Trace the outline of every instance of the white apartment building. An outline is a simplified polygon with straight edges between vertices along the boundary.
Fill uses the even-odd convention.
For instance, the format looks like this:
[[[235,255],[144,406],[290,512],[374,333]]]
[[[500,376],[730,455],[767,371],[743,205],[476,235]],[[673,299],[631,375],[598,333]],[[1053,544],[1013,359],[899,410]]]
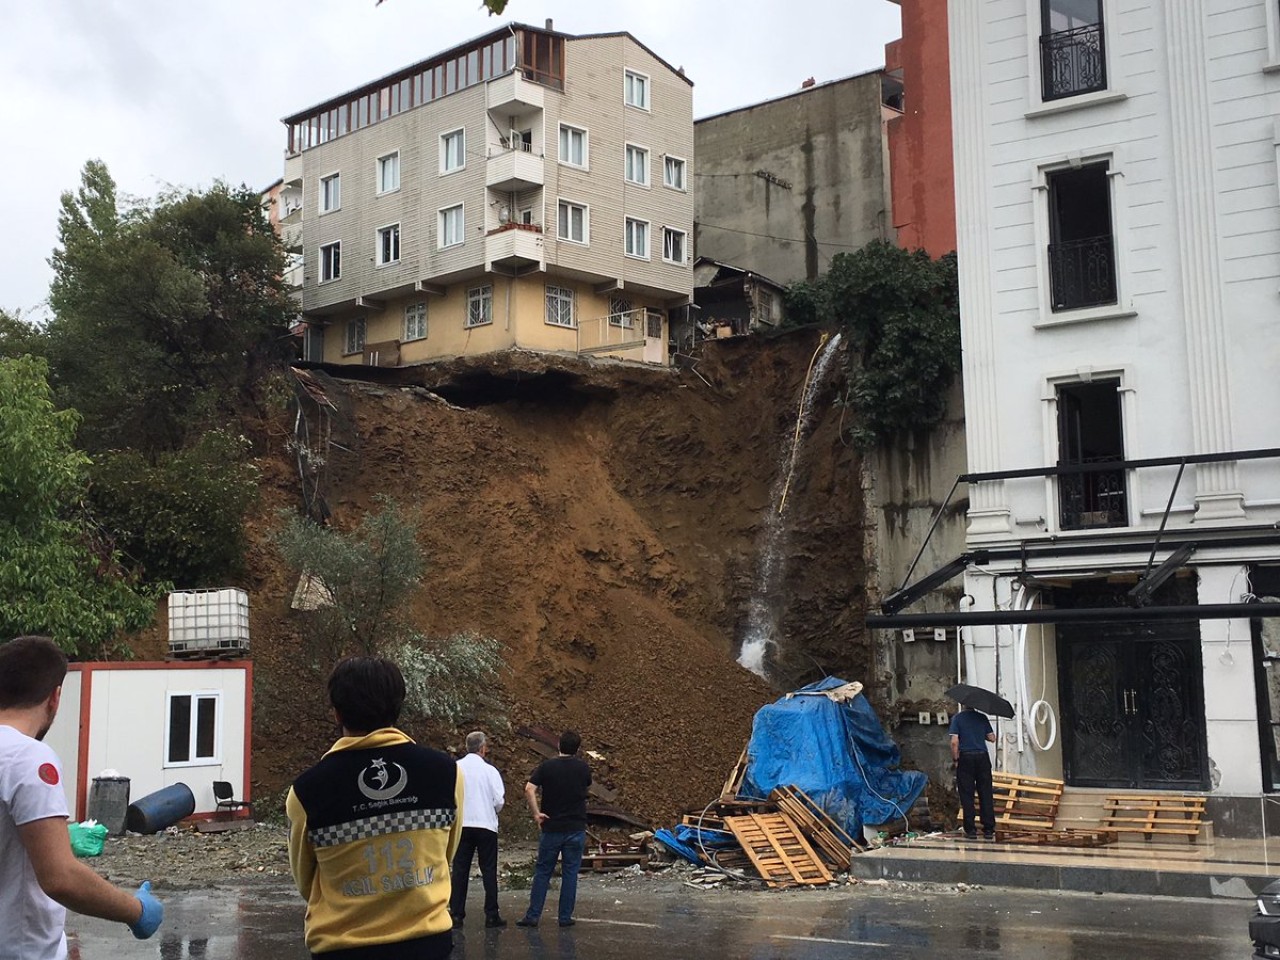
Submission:
[[[571,36],[554,30],[512,24],[285,118],[287,145],[281,198],[282,227],[301,226],[302,310],[308,325],[305,359],[396,366],[515,348],[604,356],[667,365],[669,312],[686,308],[692,298],[693,160],[692,83],[628,33]],[[300,200],[285,216],[284,200]]]
[[[1019,710],[1019,720],[1002,722],[997,766],[1086,788],[1206,792],[1218,831],[1257,829],[1263,795],[1280,790],[1280,604],[1280,180],[1280,0],[950,0],[949,17],[968,469],[967,554],[891,600],[890,615],[952,574],[965,576],[959,612],[939,625],[958,626],[969,681],[998,690]],[[920,615],[875,619],[923,627]]]

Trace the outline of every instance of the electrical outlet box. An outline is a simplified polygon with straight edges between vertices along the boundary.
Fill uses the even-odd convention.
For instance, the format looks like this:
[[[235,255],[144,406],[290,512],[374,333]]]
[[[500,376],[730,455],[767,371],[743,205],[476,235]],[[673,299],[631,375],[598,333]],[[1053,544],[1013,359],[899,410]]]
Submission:
[[[918,717],[919,723],[923,725],[930,725],[932,717],[929,711],[920,711]]]
[[[949,722],[949,714],[945,711],[939,711],[936,715],[936,721],[938,725],[947,725]]]
[[[938,642],[947,642],[946,628],[934,628],[933,635],[933,639]]]
[[[915,638],[915,632],[913,628],[908,628],[903,630],[903,641],[906,643],[914,642]]]

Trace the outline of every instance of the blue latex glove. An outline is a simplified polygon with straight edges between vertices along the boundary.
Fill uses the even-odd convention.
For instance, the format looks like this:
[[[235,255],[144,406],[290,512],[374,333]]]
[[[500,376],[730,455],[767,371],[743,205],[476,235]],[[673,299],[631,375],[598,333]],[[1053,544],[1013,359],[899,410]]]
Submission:
[[[163,920],[164,909],[162,904],[151,892],[151,886],[149,881],[144,881],[135,895],[142,907],[141,917],[136,923],[128,925],[136,939],[146,939],[152,936],[160,926]]]

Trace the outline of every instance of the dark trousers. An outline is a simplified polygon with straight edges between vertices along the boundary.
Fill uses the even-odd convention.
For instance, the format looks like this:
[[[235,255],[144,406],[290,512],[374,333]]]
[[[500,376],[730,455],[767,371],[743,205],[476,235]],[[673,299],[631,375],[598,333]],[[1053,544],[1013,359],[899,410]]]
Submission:
[[[494,831],[477,827],[462,827],[459,844],[451,868],[451,887],[450,912],[455,920],[462,920],[465,915],[467,893],[473,854],[477,855],[485,893],[484,911],[487,919],[499,916],[497,874],[498,834]]]
[[[965,834],[971,837],[976,836],[975,813],[975,791],[978,797],[984,834],[989,837],[994,836],[995,828],[992,771],[989,755],[985,749],[979,752],[963,752],[959,755],[956,773],[957,787],[963,812],[963,823]]]

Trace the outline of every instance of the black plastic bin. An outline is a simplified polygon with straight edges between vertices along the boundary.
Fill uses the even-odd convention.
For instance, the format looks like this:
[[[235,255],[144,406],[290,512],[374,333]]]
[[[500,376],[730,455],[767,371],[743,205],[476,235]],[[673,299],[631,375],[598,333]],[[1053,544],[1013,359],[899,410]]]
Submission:
[[[130,799],[130,779],[126,777],[99,777],[93,779],[87,803],[87,816],[107,827],[109,836],[121,836],[125,831],[127,811]]]

